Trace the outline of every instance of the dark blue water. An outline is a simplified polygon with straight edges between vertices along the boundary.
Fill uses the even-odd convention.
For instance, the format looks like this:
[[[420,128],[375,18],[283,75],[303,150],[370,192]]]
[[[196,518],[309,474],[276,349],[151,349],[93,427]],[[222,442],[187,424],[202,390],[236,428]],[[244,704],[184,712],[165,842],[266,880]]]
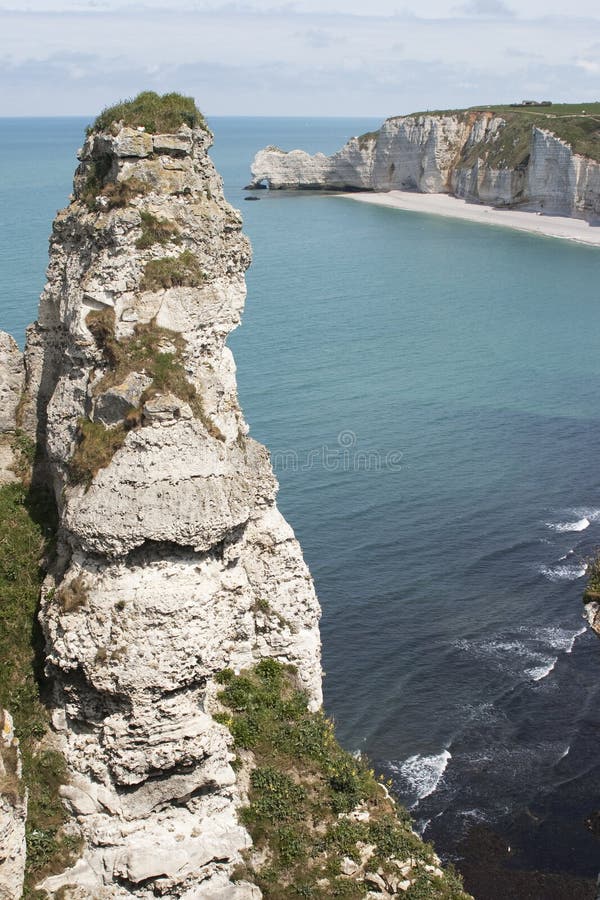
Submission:
[[[600,806],[600,706],[600,643],[582,628],[581,601],[586,560],[600,543],[600,296],[600,251],[513,231],[360,204],[338,197],[262,193],[260,203],[243,201],[253,152],[267,144],[332,152],[350,135],[375,127],[372,120],[214,119],[214,158],[231,201],[242,210],[254,250],[244,324],[229,340],[237,361],[241,401],[254,436],[270,447],[281,484],[280,507],[296,530],[317,584],[322,607],[326,706],[346,747],[365,750],[390,778],[424,830],[449,856],[473,823],[487,823],[517,844],[521,866],[595,877],[600,855],[582,820]],[[51,217],[67,197],[83,120],[0,120],[1,274],[0,326],[22,337],[24,324],[34,316],[43,273]]]

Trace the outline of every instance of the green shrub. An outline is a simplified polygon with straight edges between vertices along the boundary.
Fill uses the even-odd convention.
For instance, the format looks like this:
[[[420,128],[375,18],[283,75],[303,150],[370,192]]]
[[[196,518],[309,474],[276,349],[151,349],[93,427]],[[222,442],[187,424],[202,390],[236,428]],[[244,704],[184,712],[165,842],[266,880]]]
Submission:
[[[121,123],[130,127],[144,127],[146,131],[156,133],[175,132],[184,124],[190,127],[199,127],[208,130],[203,116],[197,108],[194,99],[177,93],[169,93],[161,96],[152,91],[144,91],[131,100],[122,101],[111,107],[105,108],[96,119],[90,131],[106,131],[115,123]]]
[[[117,451],[124,443],[128,429],[125,423],[116,426],[112,428],[108,428],[100,422],[94,422],[83,418],[79,420],[77,446],[69,464],[70,475],[73,483],[82,483],[88,486],[100,470],[108,465]]]
[[[302,805],[305,799],[305,793],[303,788],[294,783],[290,777],[276,768],[269,766],[254,769],[251,774],[251,784],[254,789],[255,801],[246,811],[245,820],[263,824],[297,821],[302,814]]]
[[[361,879],[348,879],[341,875],[341,862],[345,856],[360,862],[360,843],[375,845],[373,865],[398,875],[389,860],[396,855],[413,858],[423,864],[434,861],[433,851],[412,832],[410,816],[394,804],[363,760],[346,753],[336,741],[332,723],[320,712],[309,712],[306,694],[298,688],[294,669],[266,658],[251,670],[236,676],[230,669],[223,670],[215,679],[224,686],[218,696],[226,711],[214,717],[231,730],[237,748],[252,752],[257,767],[250,774],[249,805],[240,812],[263,862],[254,864],[250,855],[239,875],[257,883],[268,900],[286,900],[290,897],[328,898],[332,897],[363,898],[369,889]],[[454,875],[446,880],[429,878],[427,900],[467,900]],[[369,821],[357,821],[341,816],[360,804],[369,814]],[[421,891],[424,881],[419,874],[417,890]]]
[[[42,701],[44,641],[37,618],[40,588],[43,574],[39,561],[52,547],[56,525],[56,508],[50,495],[38,489],[29,491],[20,483],[0,486],[0,660],[0,707],[8,709],[13,715],[16,736],[20,739],[23,767],[23,782],[29,791],[27,829],[27,864],[24,897],[32,897],[34,885],[43,877],[61,871],[71,863],[79,847],[77,840],[62,833],[61,828],[68,817],[58,793],[58,788],[66,779],[66,768],[62,755],[41,745],[48,728],[48,714]]]
[[[96,197],[101,193],[104,186],[105,180],[109,173],[112,165],[111,159],[109,155],[104,155],[91,161],[88,167],[86,180],[80,196],[80,199],[91,209],[95,209]]]
[[[587,583],[583,598],[584,603],[592,601],[600,601],[600,554],[598,554],[587,562]]]
[[[70,465],[72,481],[89,484],[97,472],[108,464],[125,439],[127,432],[141,424],[141,406],[159,393],[170,393],[189,404],[193,412],[213,437],[224,441],[223,434],[205,413],[202,400],[195,387],[189,380],[183,361],[185,342],[180,334],[158,326],[153,322],[135,325],[132,336],[118,340],[115,333],[115,314],[112,308],[88,312],[86,323],[105,359],[108,370],[93,389],[96,396],[122,382],[133,372],[144,372],[153,380],[140,399],[140,408],[132,409],[122,423],[108,430],[102,424],[84,420],[80,421],[79,440]]]
[[[165,257],[148,261],[145,266],[140,286],[142,291],[156,291],[162,289],[187,286],[194,287],[201,285],[204,280],[204,274],[195,255],[190,250],[186,250],[177,257]]]
[[[176,223],[165,219],[161,219],[146,211],[141,211],[141,227],[142,233],[140,237],[136,242],[137,249],[147,249],[158,243],[164,245],[171,241],[176,243],[180,243],[180,232]]]
[[[101,194],[104,197],[109,201],[105,207],[107,209],[121,208],[127,206],[135,197],[147,195],[151,187],[145,182],[135,177],[132,177],[128,179],[120,181],[110,182],[103,187]]]

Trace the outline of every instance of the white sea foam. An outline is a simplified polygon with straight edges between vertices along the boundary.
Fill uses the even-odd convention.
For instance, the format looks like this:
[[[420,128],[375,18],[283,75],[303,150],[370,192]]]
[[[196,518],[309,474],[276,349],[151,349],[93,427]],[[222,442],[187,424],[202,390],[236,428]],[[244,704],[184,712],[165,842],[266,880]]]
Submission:
[[[465,818],[471,819],[473,821],[477,823],[486,823],[490,821],[489,815],[486,814],[483,810],[476,808],[460,810],[460,815]]]
[[[557,661],[558,661],[558,656],[550,659],[542,665],[526,670],[525,674],[529,676],[533,681],[539,681],[543,679],[553,671]]]
[[[585,626],[576,631],[556,626],[548,626],[535,629],[524,627],[517,630],[524,635],[522,639],[509,638],[505,639],[500,634],[496,638],[470,642],[465,640],[457,641],[455,646],[476,656],[490,663],[501,670],[517,677],[521,675],[535,682],[543,680],[554,670],[559,657],[556,650],[570,655],[578,637],[586,632]],[[483,715],[484,710],[480,710],[477,715]]]
[[[555,582],[565,580],[575,580],[585,575],[587,570],[587,565],[583,562],[579,561],[571,564],[548,566],[540,566],[538,571],[550,581]]]
[[[575,632],[571,629],[567,629],[553,626],[536,629],[535,634],[537,638],[546,643],[554,649],[561,650],[568,654],[572,652],[573,648],[578,637],[582,636],[587,630],[585,626]]]
[[[546,523],[547,527],[559,533],[572,532],[580,532],[588,528],[591,524],[590,520],[586,515],[574,522]]]
[[[596,522],[600,520],[600,508],[594,508],[581,507],[572,509],[571,511],[574,516],[587,518],[591,522]]]
[[[424,833],[431,823],[431,819],[425,819],[423,820],[418,820],[414,822],[414,829],[421,838],[423,838]]]
[[[435,792],[447,768],[451,755],[447,749],[437,755],[423,756],[418,754],[408,758],[396,769],[398,773],[407,783],[410,789],[416,796],[418,802]]]

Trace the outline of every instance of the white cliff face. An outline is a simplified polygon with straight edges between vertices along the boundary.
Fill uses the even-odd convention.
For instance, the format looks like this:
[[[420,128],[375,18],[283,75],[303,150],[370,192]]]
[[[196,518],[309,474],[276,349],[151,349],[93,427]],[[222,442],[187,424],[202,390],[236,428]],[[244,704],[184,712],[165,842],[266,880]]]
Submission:
[[[507,122],[491,112],[396,117],[386,120],[378,132],[351,140],[331,158],[321,154],[311,156],[298,149],[287,153],[274,147],[257,152],[251,167],[253,186],[265,185],[273,189],[365,190],[371,191],[412,190],[425,193],[450,193],[469,200],[494,205],[521,205],[525,208],[595,220],[600,216],[600,163],[573,153],[570,146],[550,132],[532,126],[528,158],[522,164],[511,166],[495,162],[495,152]]]
[[[11,445],[16,427],[16,416],[24,385],[23,357],[14,339],[6,333],[0,331],[0,484],[16,481],[16,476],[13,467],[15,462]]]
[[[15,428],[16,411],[21,397],[24,379],[22,354],[13,338],[6,333],[0,331],[0,434],[13,432]]]
[[[0,900],[17,900],[22,897],[25,869],[25,829],[27,813],[27,793],[22,786],[21,758],[18,741],[15,737],[12,718],[8,711],[0,709]]]
[[[224,201],[221,182],[207,154],[211,136],[199,128],[162,136],[122,127],[111,133],[91,134],[81,151],[73,201],[54,221],[48,281],[41,299],[39,321],[29,330],[26,357],[28,381],[23,423],[35,430],[46,455],[44,474],[53,483],[60,514],[59,558],[43,592],[41,619],[47,642],[47,669],[55,687],[54,725],[73,778],[61,791],[81,830],[85,848],[76,867],[42,885],[52,896],[109,898],[116,897],[259,898],[257,887],[231,882],[232,871],[251,839],[236,817],[244,796],[233,771],[230,733],[212,718],[216,674],[225,668],[240,670],[267,656],[294,665],[314,709],[321,704],[319,605],[300,547],[275,504],[277,485],[266,450],[250,438],[237,399],[234,360],[224,341],[241,320],[250,250],[237,212]],[[111,429],[126,429],[113,455],[84,483],[74,483],[72,463],[86,423],[104,438]],[[152,379],[140,342],[157,333],[161,360],[178,358],[185,373],[184,396]],[[197,278],[164,287],[148,281],[148,264],[190,252]],[[118,346],[127,347],[127,375],[115,380],[111,359],[93,327],[91,314],[108,316]],[[143,242],[143,213],[173,228],[164,242]],[[132,185],[124,204],[111,208],[111,191]]]

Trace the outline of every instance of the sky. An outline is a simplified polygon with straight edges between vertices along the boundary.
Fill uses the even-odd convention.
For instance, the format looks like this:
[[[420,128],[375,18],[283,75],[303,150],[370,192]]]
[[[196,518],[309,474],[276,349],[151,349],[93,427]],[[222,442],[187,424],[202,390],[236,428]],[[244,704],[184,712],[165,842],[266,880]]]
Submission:
[[[177,91],[194,96],[205,115],[389,116],[423,110],[537,99],[560,101],[600,100],[600,3],[596,0],[416,0],[240,0],[142,0],[0,0],[0,115],[94,115],[103,107],[144,90]]]

